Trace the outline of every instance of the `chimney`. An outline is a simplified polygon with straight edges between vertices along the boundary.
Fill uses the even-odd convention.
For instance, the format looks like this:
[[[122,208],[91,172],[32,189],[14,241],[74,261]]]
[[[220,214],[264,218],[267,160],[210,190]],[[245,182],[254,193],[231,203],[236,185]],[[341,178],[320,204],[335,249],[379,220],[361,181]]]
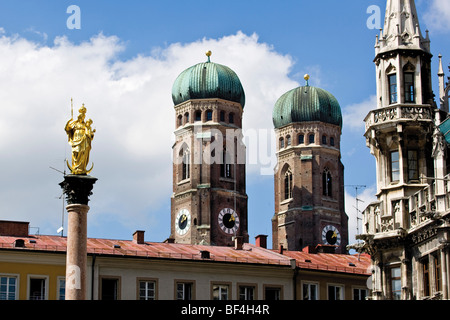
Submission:
[[[134,232],[133,237],[133,242],[137,244],[144,244],[144,232],[146,231],[138,230]]]
[[[24,237],[28,237],[29,222],[11,221],[0,220],[0,236],[13,236]]]
[[[316,248],[311,245],[307,245],[309,246],[305,246],[302,250],[302,252],[306,253],[315,254],[317,253]]]
[[[235,250],[242,250],[243,248],[243,237],[241,236],[235,236],[234,238],[235,246]]]
[[[265,248],[266,250],[267,246],[267,235],[257,235],[255,238],[255,243],[257,247]]]
[[[284,249],[282,244],[280,244],[279,247],[279,254],[283,254]]]

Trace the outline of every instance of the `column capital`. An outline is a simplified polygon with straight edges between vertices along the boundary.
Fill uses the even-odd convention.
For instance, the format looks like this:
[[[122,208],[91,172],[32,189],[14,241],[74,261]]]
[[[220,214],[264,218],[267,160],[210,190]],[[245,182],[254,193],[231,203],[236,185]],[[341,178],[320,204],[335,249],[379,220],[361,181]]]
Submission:
[[[66,196],[68,205],[77,204],[87,205],[89,201],[89,197],[92,193],[93,185],[98,179],[88,175],[64,175],[64,181],[59,184],[63,190],[63,191]]]

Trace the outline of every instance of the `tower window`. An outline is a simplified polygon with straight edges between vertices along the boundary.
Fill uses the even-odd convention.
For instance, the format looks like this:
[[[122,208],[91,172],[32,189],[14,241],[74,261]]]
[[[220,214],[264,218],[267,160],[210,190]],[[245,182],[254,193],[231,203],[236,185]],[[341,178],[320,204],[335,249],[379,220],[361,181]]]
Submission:
[[[391,182],[399,181],[400,177],[400,168],[399,157],[399,153],[398,151],[394,151],[392,152],[391,153]]]
[[[324,134],[322,137],[322,144],[326,145],[327,143],[327,138]]]
[[[279,141],[279,145],[280,149],[284,148],[285,144],[284,143],[284,138],[280,138]]]
[[[286,138],[286,142],[287,146],[290,146],[291,144],[291,137],[289,134]]]
[[[408,150],[408,179],[411,180],[418,180],[418,154],[416,150]]]
[[[303,144],[304,142],[304,136],[305,135],[301,134],[299,135],[298,136],[298,144]]]
[[[309,143],[314,143],[315,137],[315,135],[314,134],[310,134],[309,137]]]
[[[410,72],[405,72],[404,75],[405,98],[405,102],[408,103],[414,103],[415,101],[415,92],[414,77],[414,73]]]
[[[330,144],[331,146],[335,146],[335,142],[334,137],[330,137]]]
[[[390,74],[392,75],[388,75],[389,91],[389,98],[390,104],[398,103],[397,102],[397,78],[396,74]]]
[[[206,113],[206,121],[212,121],[212,110],[207,110]]]
[[[182,124],[182,117],[180,114],[177,119],[177,126],[181,126]]]
[[[226,112],[222,111],[220,113],[220,121],[223,122],[225,121],[225,113]]]
[[[227,152],[225,146],[223,149],[223,155],[221,167],[221,176],[227,178],[232,178],[232,165],[229,163],[232,161],[227,161],[227,159],[229,156],[227,157]]]
[[[230,113],[229,116],[229,123],[234,123],[234,113]]]
[[[195,121],[201,121],[201,111],[196,111],[195,114]]]
[[[284,199],[288,199],[292,198],[292,177],[292,173],[289,169],[285,174],[284,179]]]
[[[325,169],[323,173],[323,195],[326,196],[331,197],[332,195],[332,178],[331,174],[328,169]]]
[[[189,112],[185,113],[184,118],[185,125],[187,123],[189,123],[189,113],[187,113]]]
[[[188,149],[183,153],[182,172],[182,180],[189,179],[190,177],[190,153]]]

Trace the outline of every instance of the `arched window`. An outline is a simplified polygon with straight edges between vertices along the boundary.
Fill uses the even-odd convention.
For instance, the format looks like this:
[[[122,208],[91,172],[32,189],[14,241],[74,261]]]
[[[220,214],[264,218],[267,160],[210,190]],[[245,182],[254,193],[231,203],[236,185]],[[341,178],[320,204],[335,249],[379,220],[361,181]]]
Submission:
[[[180,152],[180,157],[182,157],[182,162],[181,167],[182,165],[182,171],[181,180],[189,179],[190,177],[190,153],[189,148],[185,147],[187,148],[182,148]]]
[[[234,113],[229,113],[229,123],[234,123]]]
[[[213,114],[212,110],[207,110],[206,113],[206,121],[212,121],[213,115]]]
[[[187,111],[184,116],[184,122],[185,124],[189,123],[189,114]]]
[[[398,102],[398,90],[396,69],[391,63],[386,70],[388,87],[389,93],[389,104],[394,104]]]
[[[298,144],[304,144],[304,135],[303,134],[299,134],[298,137]]]
[[[326,145],[327,143],[327,137],[324,135],[322,135],[322,144]]]
[[[285,144],[284,143],[284,139],[282,136],[279,140],[279,147],[280,149],[284,148]]]
[[[403,69],[404,74],[403,75],[404,79],[405,101],[407,103],[415,103],[415,83],[414,79],[415,71],[415,67],[409,62],[408,62]]]
[[[331,146],[335,146],[335,142],[334,137],[330,137],[330,144]]]
[[[315,141],[315,135],[314,134],[310,134],[309,137],[309,143],[314,143]]]
[[[395,73],[393,74],[388,75],[389,94],[389,103],[392,104],[397,103],[397,76]]]
[[[290,146],[291,144],[291,137],[289,134],[286,138],[286,146]]]
[[[322,179],[323,181],[323,195],[325,196],[332,197],[332,177],[330,171],[329,172],[328,168],[325,168]]]
[[[201,121],[201,111],[196,111],[195,114],[195,121]]]
[[[224,111],[220,111],[220,120],[221,122],[225,122],[225,112]]]
[[[284,199],[288,199],[292,198],[293,180],[292,176],[292,172],[288,169],[285,174],[284,177]]]
[[[177,125],[178,127],[182,125],[182,115],[179,115],[177,118]]]
[[[230,178],[232,178],[232,166],[230,156],[227,152],[225,147],[223,147],[223,151],[221,167],[221,177]]]

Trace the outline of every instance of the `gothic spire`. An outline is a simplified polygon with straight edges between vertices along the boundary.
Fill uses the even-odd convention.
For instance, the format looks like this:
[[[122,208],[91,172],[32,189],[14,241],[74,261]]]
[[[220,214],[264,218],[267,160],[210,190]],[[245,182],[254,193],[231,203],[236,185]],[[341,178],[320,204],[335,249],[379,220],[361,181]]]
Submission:
[[[383,52],[399,49],[417,49],[430,52],[430,42],[427,29],[425,38],[421,31],[421,30],[414,0],[387,0],[386,12],[383,32],[376,46],[376,54]]]

